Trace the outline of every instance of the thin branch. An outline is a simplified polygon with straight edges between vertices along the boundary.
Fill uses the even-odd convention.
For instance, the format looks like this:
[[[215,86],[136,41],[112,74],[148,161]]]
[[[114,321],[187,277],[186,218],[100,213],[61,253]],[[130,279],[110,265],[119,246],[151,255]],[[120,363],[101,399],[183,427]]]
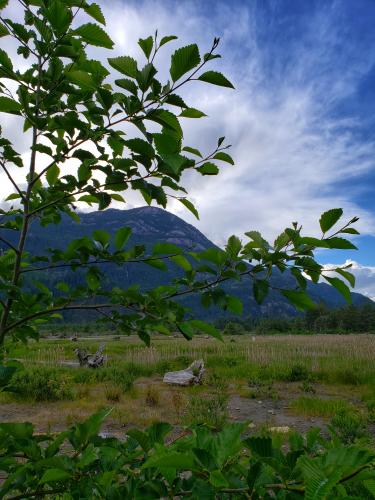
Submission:
[[[5,172],[8,178],[17,192],[20,196],[23,201],[24,203],[25,201],[25,197],[21,190],[20,189],[17,184],[12,177],[6,166],[4,161],[2,160],[0,160],[0,164],[3,169]]]
[[[1,241],[6,244],[6,245],[17,253],[18,253],[18,249],[10,242],[6,239],[0,236],[0,241]]]

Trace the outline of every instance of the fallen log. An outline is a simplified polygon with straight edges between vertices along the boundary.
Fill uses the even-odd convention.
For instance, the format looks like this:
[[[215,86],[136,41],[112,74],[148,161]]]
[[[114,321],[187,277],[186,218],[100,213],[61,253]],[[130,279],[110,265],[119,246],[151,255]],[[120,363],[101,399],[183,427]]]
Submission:
[[[185,370],[176,371],[172,372],[168,372],[164,375],[163,382],[172,385],[188,386],[198,384],[200,384],[205,370],[204,367],[204,360],[196,360]]]

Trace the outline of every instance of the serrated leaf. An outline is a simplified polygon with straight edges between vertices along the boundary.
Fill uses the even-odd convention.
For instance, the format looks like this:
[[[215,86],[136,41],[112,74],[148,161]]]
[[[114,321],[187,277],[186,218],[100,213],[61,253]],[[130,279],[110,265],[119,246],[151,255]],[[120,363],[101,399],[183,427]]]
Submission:
[[[179,198],[180,203],[181,203],[196,217],[199,221],[199,214],[192,202],[185,198]]]
[[[81,70],[75,70],[66,72],[66,78],[72,83],[77,85],[84,90],[96,90],[98,87],[98,85],[89,73]]]
[[[164,36],[161,40],[159,45],[160,47],[169,42],[173,40],[179,39],[178,38],[178,37],[174,35],[169,35],[171,36]]]
[[[81,36],[84,41],[91,45],[99,47],[109,48],[109,49],[113,48],[113,42],[106,32],[102,28],[97,25],[93,23],[86,23],[75,30],[75,33]]]
[[[111,66],[118,71],[123,74],[129,77],[136,79],[138,74],[137,62],[132,58],[128,56],[122,56],[114,58],[109,58],[108,61]]]
[[[119,87],[123,88],[131,93],[136,96],[137,96],[138,91],[138,87],[137,86],[133,80],[125,79],[118,79],[114,81]]]
[[[282,290],[281,293],[298,309],[302,311],[309,309],[313,309],[317,306],[308,295],[304,291],[286,290]]]
[[[339,293],[341,293],[345,299],[348,303],[351,303],[352,301],[351,293],[349,288],[342,280],[338,278],[325,276],[323,274],[323,276],[327,282],[328,281],[333,287],[337,289]]]
[[[224,488],[229,486],[229,484],[227,480],[220,470],[215,470],[210,472],[209,481],[215,488]]]
[[[214,157],[212,158],[217,159],[226,162],[232,165],[234,165],[234,162],[232,158],[229,154],[226,153],[221,151],[221,152],[216,153]]]
[[[198,77],[198,81],[199,80],[216,85],[229,88],[235,88],[232,84],[222,73],[214,71],[207,71]]]
[[[322,232],[325,233],[334,226],[339,219],[340,219],[343,214],[343,210],[340,208],[336,208],[327,211],[321,215],[321,217],[319,221]]]
[[[165,102],[169,104],[183,108],[187,108],[188,107],[186,104],[180,96],[176,94],[168,94],[165,98]]]
[[[201,166],[196,169],[198,171],[203,175],[217,175],[219,172],[219,168],[214,164],[210,162],[206,162]]]
[[[7,70],[12,73],[13,71],[13,67],[12,62],[7,53],[2,49],[0,49],[0,62],[1,66]]]
[[[138,43],[145,55],[148,60],[150,56],[152,51],[153,45],[153,40],[152,36],[148,36],[150,37],[143,39],[139,39]]]
[[[201,158],[202,158],[202,156],[201,152],[197,149],[187,146],[186,145],[183,149],[183,151],[185,151],[197,156]]]
[[[335,249],[352,249],[357,250],[358,248],[352,243],[348,240],[343,238],[337,237],[334,237],[324,240],[327,244],[328,248]]]
[[[181,255],[183,253],[183,249],[172,243],[164,242],[160,242],[162,243],[156,243],[153,248],[153,255],[160,255],[177,254]]]
[[[171,58],[170,74],[173,82],[177,81],[180,78],[189,71],[196,67],[200,62],[200,58],[198,46],[196,44],[192,44],[181,48],[175,51]]]
[[[83,7],[86,13],[92,17],[94,19],[103,25],[107,25],[103,14],[99,5],[95,3],[93,3],[89,5],[86,5]]]
[[[9,1],[10,0],[0,0],[0,10],[2,10],[8,5]]]
[[[358,231],[354,228],[345,228],[340,231],[340,233],[345,233],[349,234],[358,235],[360,234],[359,231]]]
[[[199,118],[207,116],[206,114],[201,111],[194,108],[186,108],[181,112],[179,116],[181,117],[190,118]]]
[[[9,35],[9,32],[7,28],[1,23],[0,24],[0,38],[5,36]]]
[[[354,289],[355,285],[356,277],[351,273],[342,269],[338,268],[335,271],[346,279]]]
[[[125,140],[125,145],[133,152],[137,153],[138,154],[146,156],[148,158],[153,158],[155,154],[154,151],[153,147],[147,142],[142,139],[138,138],[133,138],[135,139],[130,139],[126,141]]]
[[[16,101],[10,98],[4,96],[0,96],[0,112],[3,112],[16,115],[21,115],[21,105]]]
[[[126,243],[129,239],[131,235],[132,231],[131,228],[127,227],[122,227],[124,228],[121,228],[116,232],[114,241],[116,250],[121,250]]]

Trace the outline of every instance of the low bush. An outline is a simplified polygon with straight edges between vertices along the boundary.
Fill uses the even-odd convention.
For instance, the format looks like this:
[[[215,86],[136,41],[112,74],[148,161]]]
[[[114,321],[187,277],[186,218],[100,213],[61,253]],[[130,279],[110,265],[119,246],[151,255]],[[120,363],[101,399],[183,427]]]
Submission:
[[[285,378],[286,381],[293,382],[301,382],[307,380],[311,377],[311,373],[310,372],[305,366],[298,364],[296,364],[291,367]]]
[[[157,423],[145,430],[129,429],[125,440],[99,435],[101,425],[108,412],[104,410],[56,436],[34,434],[32,424],[0,424],[1,457],[0,472],[5,478],[0,484],[0,498],[61,498],[73,500],[118,499],[123,498],[146,499],[169,498],[255,500],[270,498],[323,500],[341,498],[371,499],[375,497],[375,453],[365,446],[357,444],[348,446],[341,442],[323,439],[318,429],[313,429],[305,436],[294,433],[285,436],[289,444],[285,447],[278,436],[260,435],[245,437],[246,424],[233,423],[224,425],[221,431],[213,431],[205,426],[193,426],[177,436],[169,424]]]
[[[14,393],[25,399],[31,399],[38,402],[45,401],[69,400],[74,398],[73,386],[71,380],[64,370],[42,366],[29,368],[17,371],[13,376],[11,380],[11,388]]]
[[[228,408],[227,410],[228,396],[224,393],[215,392],[212,394],[206,395],[203,397],[200,395],[194,395],[189,398],[186,411],[185,422],[190,425],[197,424],[204,424],[216,429],[221,429],[227,421],[228,417]]]
[[[346,401],[339,399],[324,399],[316,397],[310,396],[302,396],[291,402],[290,407],[298,413],[305,415],[311,416],[332,417],[337,413],[343,411],[352,411],[352,407]]]
[[[337,412],[330,421],[329,428],[330,432],[342,442],[345,444],[349,444],[353,443],[359,439],[364,438],[369,436],[366,419],[359,413],[342,409]]]

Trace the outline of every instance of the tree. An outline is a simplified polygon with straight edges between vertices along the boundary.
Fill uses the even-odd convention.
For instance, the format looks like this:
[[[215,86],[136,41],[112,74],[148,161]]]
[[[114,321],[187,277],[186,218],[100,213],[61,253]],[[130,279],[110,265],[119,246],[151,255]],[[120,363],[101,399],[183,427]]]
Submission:
[[[7,137],[7,130],[0,132],[0,169],[13,188],[6,201],[14,203],[1,211],[0,236],[3,251],[0,257],[0,347],[8,336],[22,340],[38,336],[38,325],[68,310],[92,309],[125,332],[136,332],[148,344],[153,332],[167,333],[178,330],[188,339],[200,330],[218,338],[219,333],[213,326],[188,317],[184,308],[176,299],[189,293],[200,293],[203,305],[217,304],[238,314],[243,308],[238,298],[226,295],[219,286],[225,280],[251,278],[255,299],[260,302],[267,296],[273,269],[290,270],[296,280],[295,290],[280,290],[293,304],[302,309],[315,306],[305,291],[307,274],[315,283],[325,271],[314,259],[314,248],[354,248],[352,244],[337,233],[357,234],[351,226],[357,219],[353,219],[332,234],[327,234],[343,215],[340,208],[324,213],[320,220],[322,239],[301,236],[301,227],[296,223],[284,230],[271,246],[257,231],[247,232],[245,244],[236,236],[230,237],[224,250],[212,249],[201,252],[189,252],[172,244],[158,244],[152,249],[129,245],[131,230],[125,226],[112,235],[98,228],[91,235],[69,242],[66,246],[46,249],[43,255],[33,255],[27,252],[27,239],[32,224],[41,224],[47,232],[49,224],[58,224],[63,213],[79,223],[79,207],[84,203],[104,211],[113,201],[124,202],[123,193],[131,189],[140,193],[148,204],[155,203],[166,208],[168,198],[175,198],[198,217],[198,212],[188,197],[182,182],[182,174],[191,170],[202,176],[218,175],[222,164],[234,164],[223,136],[208,154],[183,144],[182,118],[201,118],[205,114],[185,103],[179,92],[182,86],[192,84],[210,84],[234,88],[224,74],[207,68],[218,56],[219,39],[215,39],[209,51],[202,56],[196,43],[181,47],[172,54],[168,82],[159,82],[156,64],[159,53],[167,45],[176,41],[177,36],[150,36],[138,42],[144,57],[143,64],[128,56],[109,57],[105,63],[89,58],[86,50],[91,47],[113,49],[113,43],[105,28],[105,21],[99,5],[82,0],[18,0],[24,12],[24,25],[0,15],[0,36],[11,36],[18,44],[18,53],[29,63],[24,71],[16,68],[6,52],[0,48],[0,112],[17,115],[20,132],[30,138],[30,160],[26,162]],[[169,285],[143,292],[135,285],[127,289],[105,289],[102,285],[101,264],[124,266],[130,262],[153,266],[162,271],[171,261],[182,269],[183,275]],[[72,286],[60,281],[53,290],[43,283],[43,277],[61,268],[85,271],[85,283]],[[327,275],[326,279],[349,299],[349,287],[338,278]],[[353,285],[355,280],[344,268],[339,273]],[[23,182],[16,182],[15,168],[24,172]],[[87,15],[87,19],[80,25],[78,13]],[[7,6],[7,0],[0,0],[1,11]]]

